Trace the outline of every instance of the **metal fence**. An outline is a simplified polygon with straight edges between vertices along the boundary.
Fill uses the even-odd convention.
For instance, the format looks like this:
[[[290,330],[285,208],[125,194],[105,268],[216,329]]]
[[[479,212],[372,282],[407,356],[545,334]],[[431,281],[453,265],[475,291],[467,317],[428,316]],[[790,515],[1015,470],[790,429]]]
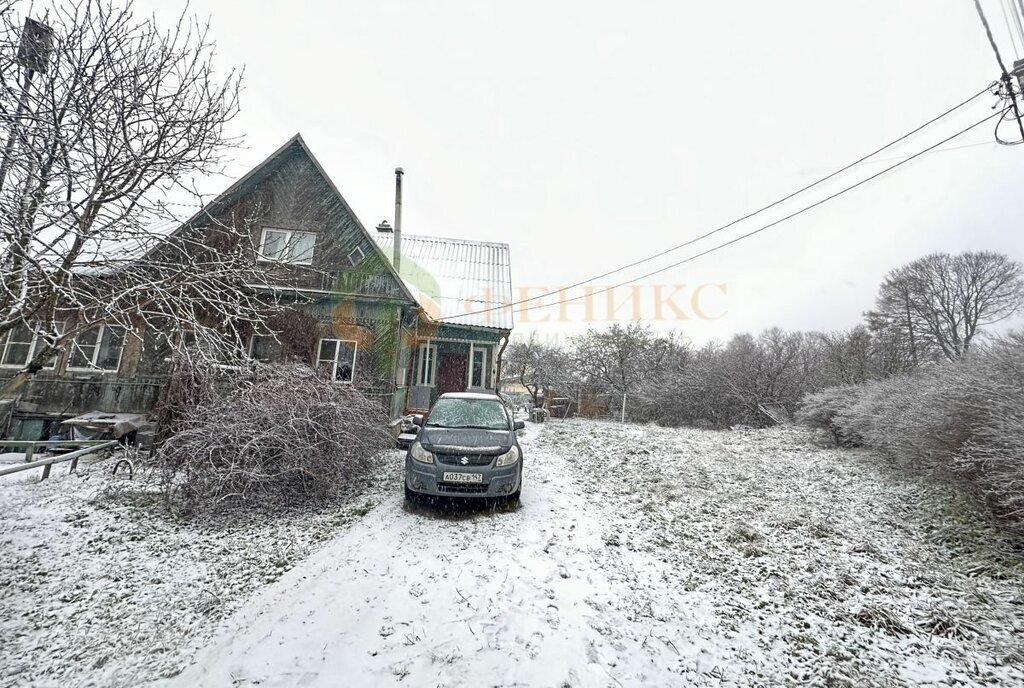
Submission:
[[[76,471],[79,458],[85,455],[119,445],[117,440],[70,440],[36,441],[5,440],[0,442],[0,448],[10,448],[25,447],[25,457],[24,462],[11,465],[0,468],[0,476],[16,473],[41,467],[43,468],[42,481],[49,477],[53,465],[70,461],[69,474]],[[70,452],[33,460],[38,449],[64,448],[80,447]]]

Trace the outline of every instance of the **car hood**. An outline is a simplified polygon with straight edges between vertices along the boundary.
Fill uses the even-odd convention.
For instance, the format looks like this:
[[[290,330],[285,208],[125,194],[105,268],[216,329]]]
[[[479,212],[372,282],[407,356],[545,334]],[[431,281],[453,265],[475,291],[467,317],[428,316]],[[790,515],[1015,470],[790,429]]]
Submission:
[[[425,449],[433,452],[448,453],[500,454],[508,451],[515,441],[512,431],[502,430],[462,429],[430,427],[422,427],[418,435],[418,439]]]

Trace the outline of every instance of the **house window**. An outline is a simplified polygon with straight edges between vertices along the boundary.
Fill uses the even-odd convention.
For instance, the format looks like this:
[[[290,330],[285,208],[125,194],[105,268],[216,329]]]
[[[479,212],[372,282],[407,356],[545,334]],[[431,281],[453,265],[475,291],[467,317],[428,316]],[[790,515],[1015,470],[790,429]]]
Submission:
[[[262,362],[271,362],[278,359],[281,350],[278,341],[274,336],[266,335],[253,335],[250,342],[250,357],[254,360]]]
[[[435,386],[435,382],[437,363],[437,346],[424,344],[419,347],[418,360],[415,379],[418,386],[427,386],[431,387]]]
[[[333,380],[341,382],[352,382],[354,378],[354,372],[356,361],[357,342],[353,341],[332,339],[320,339],[318,354],[318,366],[330,375]]]
[[[365,254],[362,248],[357,246],[348,254],[348,259],[351,266],[355,266],[364,260]]]
[[[281,229],[265,228],[262,237],[260,253],[262,259],[298,264],[311,264],[316,237],[314,233]]]
[[[7,367],[22,367],[28,364],[36,354],[45,344],[44,340],[40,337],[27,325],[21,324],[8,332],[7,336],[0,341],[0,365]],[[57,333],[63,333],[63,322],[54,322],[54,328]],[[47,362],[46,368],[51,369],[55,367],[56,355]]]
[[[472,357],[470,373],[470,387],[476,387],[481,388],[486,386],[487,350],[480,348],[474,348],[472,351]]]
[[[124,341],[124,328],[119,326],[105,325],[99,325],[83,332],[76,336],[72,344],[71,353],[68,365],[69,369],[89,370],[94,369],[109,371],[116,371],[119,367]]]

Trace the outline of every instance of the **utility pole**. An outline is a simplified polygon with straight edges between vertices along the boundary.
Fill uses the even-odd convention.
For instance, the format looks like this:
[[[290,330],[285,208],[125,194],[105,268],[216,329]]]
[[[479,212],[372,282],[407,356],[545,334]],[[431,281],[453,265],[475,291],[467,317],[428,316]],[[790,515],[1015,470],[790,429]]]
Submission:
[[[0,190],[2,190],[9,170],[20,127],[20,121],[27,108],[32,80],[37,72],[45,74],[47,70],[49,57],[53,47],[53,30],[44,23],[26,17],[16,61],[24,68],[21,92],[16,112],[10,125],[10,132],[0,165]]]

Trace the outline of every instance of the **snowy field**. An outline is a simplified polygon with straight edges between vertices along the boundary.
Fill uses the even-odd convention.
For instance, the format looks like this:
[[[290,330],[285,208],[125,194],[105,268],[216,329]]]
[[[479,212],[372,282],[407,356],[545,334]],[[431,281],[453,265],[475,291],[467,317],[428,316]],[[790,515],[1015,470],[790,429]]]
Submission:
[[[4,685],[138,685],[163,676],[163,686],[439,686],[1022,685],[1024,675],[1024,562],[964,502],[942,487],[888,469],[868,452],[831,450],[805,431],[793,429],[727,433],[557,421],[530,427],[523,438],[526,480],[520,509],[408,507],[399,489],[401,454],[390,452],[382,475],[347,502],[275,520],[254,516],[244,522],[187,524],[154,514],[139,492],[102,490],[110,478],[96,469],[84,479],[63,477],[40,484],[0,482],[0,571]]]

